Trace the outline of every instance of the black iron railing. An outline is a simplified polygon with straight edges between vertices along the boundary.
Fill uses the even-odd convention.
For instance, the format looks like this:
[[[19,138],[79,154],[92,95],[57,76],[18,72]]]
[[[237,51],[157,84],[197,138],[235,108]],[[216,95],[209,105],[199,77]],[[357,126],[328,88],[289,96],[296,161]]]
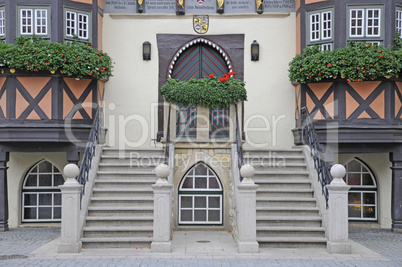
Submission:
[[[243,157],[241,141],[241,130],[239,127],[239,120],[238,109],[237,105],[235,105],[236,117],[236,139],[237,155],[238,159],[239,177],[240,181],[244,180],[240,173],[240,168],[242,167],[243,163]]]
[[[170,124],[171,118],[170,120],[171,114],[171,104],[169,104],[168,118],[167,125],[166,141],[164,155],[164,163],[167,165],[169,165],[169,161],[170,145]]]
[[[310,146],[311,156],[314,162],[314,166],[317,172],[318,176],[318,180],[322,187],[322,193],[325,198],[327,207],[328,209],[328,189],[324,186],[329,185],[332,179],[330,172],[331,164],[325,161],[322,156],[323,152],[322,146],[320,143],[312,122],[310,116],[306,107],[301,107],[302,132],[302,139],[304,144]]]
[[[81,193],[81,201],[85,191],[85,186],[88,180],[89,176],[89,172],[91,168],[92,159],[95,154],[96,145],[98,144],[100,135],[102,119],[103,112],[101,111],[103,110],[101,106],[98,106],[92,125],[92,127],[88,139],[83,157],[81,163],[78,177],[77,178],[78,182],[83,186]]]

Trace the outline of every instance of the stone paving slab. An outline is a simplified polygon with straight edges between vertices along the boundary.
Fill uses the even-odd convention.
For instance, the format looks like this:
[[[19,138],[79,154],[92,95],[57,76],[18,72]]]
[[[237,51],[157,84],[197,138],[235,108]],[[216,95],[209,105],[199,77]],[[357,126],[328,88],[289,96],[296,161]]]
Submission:
[[[280,266],[381,266],[402,266],[402,234],[395,234],[383,229],[369,229],[362,227],[350,227],[350,236],[352,247],[352,254],[348,255],[330,254],[324,249],[260,249],[260,253],[252,254],[237,254],[237,247],[230,233],[223,231],[208,232],[198,231],[181,231],[175,232],[172,244],[173,253],[156,254],[151,252],[149,248],[118,249],[114,250],[97,249],[85,250],[77,254],[57,254],[57,246],[60,241],[60,228],[54,227],[37,227],[35,228],[14,228],[7,232],[0,233],[0,266],[134,266]]]

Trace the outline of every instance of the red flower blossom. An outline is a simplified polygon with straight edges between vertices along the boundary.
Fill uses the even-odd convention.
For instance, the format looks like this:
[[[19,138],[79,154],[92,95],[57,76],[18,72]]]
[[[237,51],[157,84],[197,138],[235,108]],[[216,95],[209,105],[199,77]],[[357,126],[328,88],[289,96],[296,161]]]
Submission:
[[[318,73],[318,76],[321,76],[321,73]]]
[[[225,80],[223,78],[219,78],[219,81],[222,82]]]
[[[213,78],[214,76],[215,75],[211,74],[210,73],[209,78]]]
[[[88,46],[88,48],[91,48],[91,46]]]
[[[61,55],[62,56],[64,56],[63,52]]]
[[[379,56],[382,58],[385,56],[381,55]]]
[[[357,67],[357,70],[359,70],[359,67]]]
[[[348,77],[347,81],[350,82],[350,79]]]
[[[358,82],[362,81],[360,80],[362,79],[358,79]]]
[[[224,80],[224,81],[228,81],[229,79],[229,77],[225,77]]]
[[[333,63],[328,63],[328,66],[331,66],[332,64]]]
[[[369,45],[366,45],[367,48],[369,48]]]
[[[101,60],[102,60],[102,57],[98,58]]]
[[[90,76],[92,76],[92,73],[89,73]]]
[[[343,61],[342,64],[345,64],[345,61]]]
[[[76,59],[77,63],[79,60],[80,59]]]
[[[224,79],[225,78],[226,78],[230,77],[226,74],[223,74]]]
[[[234,72],[230,72],[227,74],[232,75],[236,75],[236,73]]]

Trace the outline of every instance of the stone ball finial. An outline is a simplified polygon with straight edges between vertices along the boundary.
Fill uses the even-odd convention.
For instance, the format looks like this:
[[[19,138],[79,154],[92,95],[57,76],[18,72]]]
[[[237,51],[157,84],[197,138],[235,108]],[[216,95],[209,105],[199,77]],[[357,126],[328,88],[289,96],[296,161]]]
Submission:
[[[170,169],[168,165],[164,164],[159,164],[161,165],[158,165],[155,169],[156,176],[159,178],[164,179],[168,177],[170,173]]]
[[[346,174],[346,170],[344,166],[340,164],[337,164],[333,165],[330,171],[331,174],[333,178],[338,178],[342,179],[345,175]]]
[[[63,172],[67,179],[71,178],[75,179],[79,174],[79,167],[75,164],[69,163],[71,164],[68,164],[64,167]]]
[[[243,178],[252,178],[254,175],[255,170],[253,166],[250,164],[246,164],[242,166],[240,170],[240,173]]]

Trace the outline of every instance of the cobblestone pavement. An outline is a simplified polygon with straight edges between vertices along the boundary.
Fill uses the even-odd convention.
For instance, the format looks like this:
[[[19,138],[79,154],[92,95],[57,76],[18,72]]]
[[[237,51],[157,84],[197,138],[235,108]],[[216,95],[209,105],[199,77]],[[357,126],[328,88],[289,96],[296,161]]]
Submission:
[[[387,230],[371,228],[350,227],[350,239],[374,251],[372,254],[380,253],[379,257],[374,256],[370,259],[358,257],[339,255],[330,255],[324,250],[301,250],[295,257],[290,250],[282,250],[282,254],[272,253],[268,256],[264,251],[258,254],[248,255],[236,254],[226,258],[221,256],[185,257],[175,254],[154,255],[150,253],[137,256],[123,256],[103,255],[99,257],[63,255],[59,254],[51,257],[39,257],[28,253],[47,244],[51,245],[60,234],[60,227],[28,228],[14,228],[7,232],[0,232],[0,266],[15,266],[19,267],[26,266],[146,266],[250,266],[317,266],[321,267],[330,266],[402,266],[402,234],[395,234]],[[308,257],[311,253],[315,253],[314,257]]]

